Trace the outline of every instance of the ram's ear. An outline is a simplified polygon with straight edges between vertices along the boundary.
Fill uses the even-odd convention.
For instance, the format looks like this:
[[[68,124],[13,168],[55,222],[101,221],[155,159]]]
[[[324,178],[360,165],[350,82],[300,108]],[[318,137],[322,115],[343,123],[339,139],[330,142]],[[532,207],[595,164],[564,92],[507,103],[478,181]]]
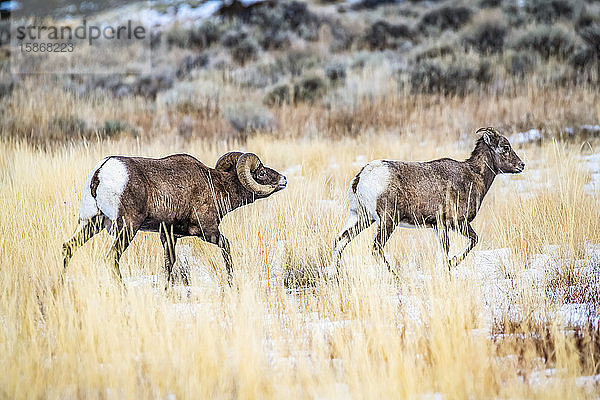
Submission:
[[[494,147],[492,143],[492,139],[491,139],[489,131],[484,131],[483,136],[484,141],[488,146],[493,148]]]

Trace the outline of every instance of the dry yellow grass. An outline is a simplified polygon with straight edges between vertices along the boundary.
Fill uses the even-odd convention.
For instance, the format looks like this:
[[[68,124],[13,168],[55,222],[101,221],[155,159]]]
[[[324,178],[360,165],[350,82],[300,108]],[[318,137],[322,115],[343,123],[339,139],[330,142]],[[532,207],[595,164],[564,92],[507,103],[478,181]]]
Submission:
[[[231,241],[237,288],[223,286],[223,269],[219,249],[194,238],[180,241],[191,248],[192,288],[189,298],[181,287],[164,293],[159,238],[154,234],[139,234],[124,256],[121,267],[129,289],[122,293],[102,261],[110,240],[106,233],[99,234],[74,255],[65,287],[56,286],[62,266],[61,245],[76,226],[80,194],[87,172],[101,157],[110,154],[162,155],[179,151],[188,151],[211,166],[224,149],[201,140],[178,145],[159,140],[144,143],[132,140],[64,146],[45,151],[12,142],[0,143],[0,394],[1,398],[210,398],[432,398],[436,392],[446,399],[477,398],[526,398],[553,399],[597,397],[598,389],[577,385],[575,377],[598,373],[597,353],[582,351],[551,312],[561,304],[538,296],[518,281],[523,294],[515,299],[515,305],[550,316],[547,324],[526,320],[516,331],[531,334],[524,341],[496,340],[477,275],[459,274],[450,279],[439,262],[436,238],[430,230],[397,230],[386,248],[396,261],[402,284],[395,285],[386,271],[370,258],[370,229],[349,246],[344,256],[344,274],[339,287],[313,278],[330,256],[332,241],[345,222],[347,183],[360,167],[353,165],[358,156],[414,160],[443,156],[467,157],[472,143],[458,149],[438,135],[420,131],[402,138],[385,134],[338,140],[251,138],[243,147],[259,154],[265,163],[288,174],[289,187],[280,193],[227,215],[221,229]],[[579,161],[580,149],[574,145],[547,143],[517,150],[529,167],[523,174],[496,181],[473,225],[482,239],[476,250],[509,247],[515,262],[505,267],[509,275],[527,268],[524,261],[549,244],[562,244],[566,253],[581,254],[584,243],[600,243],[599,197],[583,192],[589,175]],[[286,290],[282,268],[309,280],[308,289]],[[465,261],[462,272],[478,272],[472,255]],[[547,331],[547,342],[534,339]],[[546,368],[551,368],[552,379],[545,379]],[[146,277],[156,274],[157,286]],[[547,349],[553,357],[542,358]],[[452,249],[459,250],[460,238]]]

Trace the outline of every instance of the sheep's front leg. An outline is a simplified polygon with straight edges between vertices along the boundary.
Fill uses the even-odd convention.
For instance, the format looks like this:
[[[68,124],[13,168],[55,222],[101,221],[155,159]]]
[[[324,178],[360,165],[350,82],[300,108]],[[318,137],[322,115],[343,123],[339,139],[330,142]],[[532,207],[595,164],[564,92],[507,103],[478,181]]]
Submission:
[[[172,234],[167,234],[163,228],[160,233],[160,237],[161,243],[163,247],[164,253],[164,269],[166,274],[167,280],[165,290],[167,290],[170,284],[174,284],[173,267],[176,261],[176,256],[175,249],[177,238]],[[187,273],[184,276],[184,283],[189,284],[187,281]]]
[[[468,222],[461,225],[460,233],[468,238],[470,242],[469,243],[462,254],[458,256],[453,257],[449,264],[450,268],[454,267],[461,263],[466,257],[470,251],[474,248],[478,241],[478,237],[476,233]]]
[[[116,279],[120,281],[121,284],[124,288],[124,281],[123,281],[120,269],[120,259],[123,253],[127,248],[133,239],[140,225],[138,224],[128,227],[124,224],[120,224],[117,228],[112,246],[107,255],[107,259],[112,263],[113,270],[112,271]]]
[[[228,284],[231,286],[233,282],[233,264],[231,259],[229,242],[227,238],[221,234],[219,234],[217,244],[221,249],[225,264],[228,276]]]
[[[449,271],[451,269],[451,265],[449,257],[450,242],[449,241],[449,232],[448,227],[444,224],[440,224],[440,226],[435,228],[435,230],[438,236],[443,253],[444,261]]]

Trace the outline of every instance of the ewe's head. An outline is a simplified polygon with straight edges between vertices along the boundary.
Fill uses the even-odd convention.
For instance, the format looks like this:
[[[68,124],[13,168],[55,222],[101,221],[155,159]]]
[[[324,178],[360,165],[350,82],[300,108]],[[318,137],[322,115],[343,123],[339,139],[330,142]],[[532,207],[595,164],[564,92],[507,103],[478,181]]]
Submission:
[[[258,196],[265,197],[286,187],[287,183],[286,177],[280,174],[276,171],[263,165],[257,155],[250,153],[231,152],[222,156],[216,163],[215,169],[231,172],[235,171],[241,184],[248,190],[254,193]]]
[[[507,138],[503,136],[494,128],[490,127],[477,129],[477,133],[483,134],[481,138],[487,147],[492,150],[493,160],[493,169],[498,173],[519,173],[523,171],[525,165],[522,161],[516,154],[512,148]]]

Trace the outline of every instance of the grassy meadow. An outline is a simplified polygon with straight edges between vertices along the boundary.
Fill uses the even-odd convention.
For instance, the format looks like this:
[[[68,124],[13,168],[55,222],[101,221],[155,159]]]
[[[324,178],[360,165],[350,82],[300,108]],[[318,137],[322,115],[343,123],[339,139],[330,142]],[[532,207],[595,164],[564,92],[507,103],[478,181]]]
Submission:
[[[144,80],[136,76],[10,75],[0,53],[0,398],[13,399],[234,399],[586,399],[600,396],[600,155],[600,92],[593,32],[600,31],[600,10],[595,3],[553,1],[552,14],[541,0],[513,7],[513,1],[409,2],[355,10],[343,2],[284,2],[243,19],[210,19],[190,26],[177,22],[163,28],[155,56],[156,74]],[[177,243],[178,267],[190,270],[191,287],[179,284],[164,292],[163,251],[157,233],[139,233],[120,261],[126,291],[115,282],[104,259],[112,240],[104,231],[76,251],[62,285],[62,245],[77,227],[81,192],[89,170],[103,157],[116,154],[158,157],[177,152],[190,153],[211,167],[222,153],[235,150],[255,152],[265,164],[288,176],[287,189],[226,215],[220,228],[231,244],[235,285],[228,287],[220,249],[193,237]],[[481,240],[465,261],[448,275],[433,230],[397,228],[385,249],[399,276],[399,283],[371,255],[373,226],[356,238],[345,250],[339,284],[323,280],[324,269],[331,260],[334,239],[346,222],[348,183],[366,162],[376,159],[421,160],[468,157],[477,139],[475,130],[490,125],[505,133],[526,165],[523,173],[497,177],[472,225]],[[459,253],[468,241],[453,233],[451,254]],[[265,29],[264,19],[273,21],[282,31]]]
[[[436,131],[416,128],[414,134],[398,135],[383,133],[343,139],[251,137],[246,143],[223,146],[207,140],[178,141],[124,139],[67,144],[47,150],[19,142],[4,142],[0,154],[0,218],[2,265],[0,272],[0,351],[2,355],[1,396],[8,398],[172,398],[268,398],[426,398],[440,392],[444,398],[486,397],[527,398],[585,398],[597,389],[576,384],[577,377],[598,373],[597,328],[582,326],[564,330],[564,321],[554,312],[566,299],[541,296],[525,282],[512,278],[513,303],[493,314],[487,308],[473,255],[466,259],[459,274],[448,277],[440,260],[437,241],[432,231],[398,229],[385,249],[393,258],[402,283],[395,284],[388,273],[370,257],[371,228],[348,247],[343,262],[344,275],[338,287],[318,278],[330,258],[332,241],[345,222],[347,184],[360,167],[360,161],[381,158],[419,160],[447,156],[466,158],[475,139],[469,135],[458,149],[451,137],[455,129]],[[266,164],[286,173],[290,184],[284,191],[227,215],[221,229],[232,243],[236,288],[224,286],[224,273],[219,248],[191,238],[179,242],[192,254],[185,259],[193,278],[189,296],[183,287],[163,292],[162,253],[157,234],[139,234],[124,256],[121,266],[128,288],[124,293],[113,280],[103,260],[111,239],[105,232],[97,236],[75,254],[65,287],[57,286],[62,265],[61,245],[76,227],[80,194],[87,171],[106,154],[136,154],[152,156],[185,151],[212,165],[224,150],[243,148],[257,152]],[[575,143],[549,142],[517,149],[529,167],[524,173],[495,181],[473,226],[482,238],[476,250],[508,248],[514,257],[504,267],[507,280],[529,268],[526,260],[550,245],[560,244],[563,253],[585,258],[584,245],[600,243],[599,199],[583,190],[590,177],[579,157],[592,151]],[[575,268],[567,263],[556,271],[548,265],[542,291],[574,285],[567,277]],[[453,103],[440,107],[443,114],[454,115]],[[498,112],[498,103],[473,112]],[[465,240],[455,237],[453,251],[459,251]],[[519,307],[523,317],[515,319],[509,307]],[[296,110],[287,110],[282,118],[294,120]],[[505,99],[503,106],[519,108]],[[596,289],[593,306],[600,305]],[[552,369],[552,380],[544,374]]]

